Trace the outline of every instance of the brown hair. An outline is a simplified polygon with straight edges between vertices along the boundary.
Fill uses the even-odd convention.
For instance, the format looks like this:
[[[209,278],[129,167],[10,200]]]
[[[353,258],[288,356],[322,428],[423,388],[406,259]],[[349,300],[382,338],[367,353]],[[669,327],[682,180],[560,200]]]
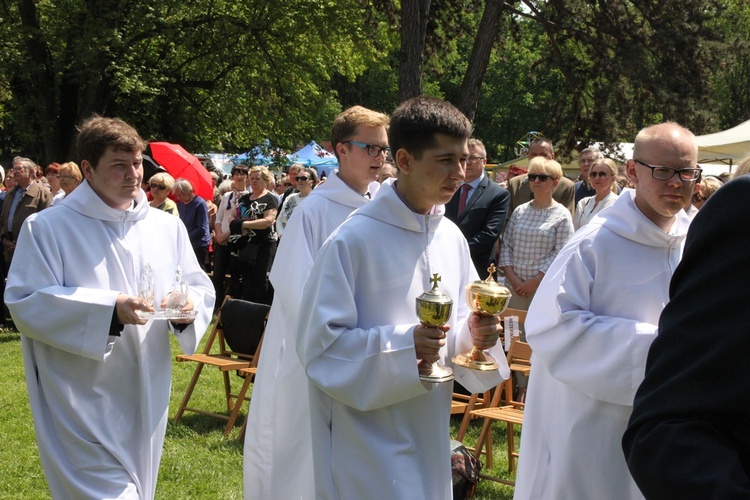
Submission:
[[[135,129],[119,118],[107,118],[95,115],[84,121],[78,129],[76,148],[78,162],[88,161],[92,168],[96,168],[100,159],[107,149],[111,147],[115,150],[131,152],[141,152],[146,149],[146,144]]]

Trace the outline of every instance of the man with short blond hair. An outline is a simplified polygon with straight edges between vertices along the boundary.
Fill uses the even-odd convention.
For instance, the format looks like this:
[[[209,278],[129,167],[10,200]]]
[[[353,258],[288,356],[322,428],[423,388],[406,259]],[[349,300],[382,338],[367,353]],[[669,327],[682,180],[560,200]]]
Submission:
[[[330,174],[326,183],[317,186],[295,210],[287,223],[270,274],[270,280],[274,288],[274,297],[263,345],[263,351],[250,405],[244,455],[244,498],[315,498],[312,458],[312,441],[307,379],[295,349],[301,295],[319,249],[330,234],[355,210],[369,201],[365,195],[369,183],[375,180],[389,150],[387,131],[389,120],[387,115],[355,105],[335,117],[330,140],[339,161],[339,170]]]

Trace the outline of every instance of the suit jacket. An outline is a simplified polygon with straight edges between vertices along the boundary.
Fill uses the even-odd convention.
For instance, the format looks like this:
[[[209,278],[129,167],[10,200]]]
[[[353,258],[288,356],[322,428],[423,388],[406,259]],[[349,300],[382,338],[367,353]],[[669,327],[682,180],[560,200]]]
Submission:
[[[460,189],[456,192],[451,200],[445,206],[446,211],[445,216],[456,223],[468,241],[472,260],[481,278],[487,278],[487,270],[495,243],[503,229],[507,216],[510,197],[508,191],[492,181],[485,175],[466,203],[465,208],[462,214],[457,214],[460,194]]]
[[[9,240],[15,242],[20,232],[24,220],[30,215],[49,207],[52,200],[52,193],[37,182],[32,182],[19,202],[15,212],[12,224],[12,239],[8,233],[7,223],[15,192],[19,188],[16,186],[7,191],[6,197],[0,213],[0,222],[1,226],[0,237],[2,241]],[[4,254],[7,264],[12,260],[12,251],[5,250]]]
[[[532,200],[532,195],[527,175],[514,176],[508,183],[508,190],[510,193],[510,209],[508,212],[508,218],[517,207]],[[553,199],[567,208],[570,212],[572,217],[575,212],[575,184],[564,176],[559,182],[553,193]]]
[[[750,176],[744,175],[724,185],[702,207],[690,226],[681,263],[676,269],[670,285],[670,300],[660,316],[658,335],[649,350],[644,380],[636,393],[633,411],[623,441],[626,460],[633,477],[645,496],[651,499],[694,498],[750,498],[750,319],[750,310],[747,306],[747,285],[750,280],[750,267],[747,256],[750,243]]]

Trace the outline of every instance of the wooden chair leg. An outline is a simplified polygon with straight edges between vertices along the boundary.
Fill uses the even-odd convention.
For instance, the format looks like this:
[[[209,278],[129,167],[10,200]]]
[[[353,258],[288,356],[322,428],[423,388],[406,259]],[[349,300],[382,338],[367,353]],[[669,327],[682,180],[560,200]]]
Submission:
[[[248,374],[245,378],[244,382],[238,394],[227,424],[224,432],[225,436],[228,436],[234,426],[241,408],[246,398],[246,394],[254,378],[254,374]],[[244,431],[244,424],[243,429]]]
[[[493,446],[492,439],[493,441],[492,432],[492,428],[491,424],[492,422],[490,419],[490,424],[487,435],[485,440],[486,462],[486,466],[491,469],[493,466]]]
[[[462,442],[468,429],[469,424],[472,418],[471,413],[475,408],[478,398],[478,394],[473,394],[470,398],[466,408],[458,431],[456,437],[456,441]],[[485,397],[484,401],[488,401],[487,397],[487,393],[483,396]]]
[[[188,404],[203,368],[205,364],[201,363],[198,363],[184,396],[182,401],[175,416],[175,423],[179,422]]]
[[[226,371],[222,371],[224,382],[226,400],[227,408],[227,412],[231,412],[233,408],[232,399],[233,399],[231,389],[230,374]]]
[[[491,418],[484,418],[483,426],[478,437],[474,452],[475,457],[481,460],[482,448],[486,448],[487,443],[487,439],[488,433],[491,433]],[[486,467],[491,467],[488,460],[491,460],[491,455],[485,449],[486,461]]]
[[[508,459],[509,467],[509,472],[513,472],[514,468],[514,455],[515,451],[514,444],[514,424],[506,421],[507,431]]]

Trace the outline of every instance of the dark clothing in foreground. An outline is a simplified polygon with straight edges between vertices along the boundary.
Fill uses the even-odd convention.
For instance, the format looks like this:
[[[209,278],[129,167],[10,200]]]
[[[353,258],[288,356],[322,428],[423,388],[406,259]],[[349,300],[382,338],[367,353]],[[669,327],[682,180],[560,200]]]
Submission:
[[[750,216],[750,176],[743,176],[722,187],[704,206],[691,224],[682,260],[673,277],[670,288],[670,300],[660,319],[658,335],[650,348],[645,378],[635,397],[634,409],[622,443],[630,471],[639,487],[647,498],[673,499],[678,498],[750,498],[750,309],[747,302],[747,287],[750,282]]]

